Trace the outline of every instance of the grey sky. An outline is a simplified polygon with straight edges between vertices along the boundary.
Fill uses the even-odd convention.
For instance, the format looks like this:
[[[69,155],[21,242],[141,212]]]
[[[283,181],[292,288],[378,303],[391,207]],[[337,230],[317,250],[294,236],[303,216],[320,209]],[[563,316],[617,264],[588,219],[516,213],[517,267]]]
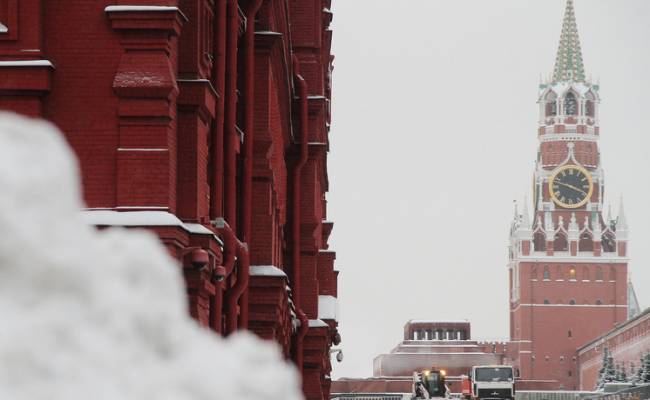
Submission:
[[[470,319],[474,338],[508,338],[507,242],[514,201],[530,195],[537,144],[537,89],[540,75],[552,73],[566,0],[334,0],[334,48],[335,56],[332,149],[329,161],[330,175],[329,218],[336,222],[331,244],[338,253],[340,319],[345,361],[336,365],[334,377],[371,376],[373,356],[390,350],[401,338],[404,321],[413,318],[440,319]],[[650,306],[650,149],[649,131],[650,119],[650,0],[576,0],[576,11],[587,75],[601,81],[601,153],[606,176],[606,201],[618,208],[618,196],[623,194],[631,230],[632,277],[642,307]]]

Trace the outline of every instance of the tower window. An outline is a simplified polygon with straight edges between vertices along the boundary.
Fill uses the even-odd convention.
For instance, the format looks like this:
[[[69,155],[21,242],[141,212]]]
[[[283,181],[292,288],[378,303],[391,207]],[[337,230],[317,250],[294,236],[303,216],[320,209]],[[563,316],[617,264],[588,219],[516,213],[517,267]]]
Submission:
[[[576,270],[573,266],[569,271],[569,279],[572,280],[576,280],[576,274],[577,276]]]
[[[572,331],[570,330],[568,330],[568,337],[571,338],[572,336]]]
[[[602,303],[603,305],[602,300],[598,299],[596,302],[596,305],[602,305]]]
[[[598,266],[596,269],[596,281],[603,281],[603,272],[602,267]]]
[[[550,301],[548,299],[544,299],[544,304],[550,304]]]
[[[571,305],[575,305],[576,304],[576,300],[572,299],[569,301],[570,306]]]
[[[577,99],[574,93],[573,92],[569,92],[565,97],[564,103],[564,107],[565,115],[572,116],[574,116],[578,114],[578,108]]]
[[[586,115],[589,117],[594,118],[595,116],[595,106],[593,101],[589,100],[586,103]]]
[[[544,266],[543,277],[544,280],[550,280],[550,271],[548,266]]]
[[[615,281],[617,280],[616,269],[617,268],[613,267],[614,266],[610,267],[610,281]]]
[[[545,115],[548,117],[556,116],[557,114],[557,97],[555,93],[554,92],[550,92],[546,98],[546,104]]]
[[[587,281],[590,280],[589,269],[586,265],[584,268],[583,266],[583,275],[582,279]]]

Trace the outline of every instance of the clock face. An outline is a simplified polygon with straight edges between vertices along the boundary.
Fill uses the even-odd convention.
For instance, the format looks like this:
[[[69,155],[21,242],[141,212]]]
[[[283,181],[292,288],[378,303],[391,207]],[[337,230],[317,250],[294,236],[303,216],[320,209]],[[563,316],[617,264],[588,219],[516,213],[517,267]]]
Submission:
[[[554,172],[549,180],[549,190],[553,201],[558,205],[565,208],[577,208],[586,204],[590,199],[593,192],[593,184],[590,173],[584,168],[574,165],[568,165],[558,169]]]

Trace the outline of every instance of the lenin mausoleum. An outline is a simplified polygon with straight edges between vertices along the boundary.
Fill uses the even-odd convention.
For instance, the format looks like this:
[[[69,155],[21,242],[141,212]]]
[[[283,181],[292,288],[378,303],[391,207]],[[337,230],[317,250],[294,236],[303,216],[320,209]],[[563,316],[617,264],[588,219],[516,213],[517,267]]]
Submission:
[[[327,218],[329,131],[332,65],[330,0],[64,0],[3,0],[0,4],[0,108],[51,121],[65,133],[80,162],[87,210],[82,211],[87,222],[100,228],[115,226],[146,228],[156,233],[171,255],[178,260],[186,281],[189,312],[202,325],[223,336],[244,328],[277,343],[302,373],[306,399],[329,399],[330,383],[330,347],[341,341],[337,328],[337,275],[334,252],[328,249],[328,239],[334,225]]]
[[[516,210],[511,227],[508,251],[510,338],[499,341],[472,341],[469,321],[410,320],[405,324],[403,341],[387,354],[378,355],[374,360],[373,377],[366,379],[339,379],[332,390],[337,393],[380,392],[390,393],[411,392],[411,373],[434,367],[447,369],[452,392],[460,392],[460,375],[467,374],[472,366],[507,364],[515,367],[519,390],[554,391],[590,391],[595,389],[605,352],[611,355],[616,363],[628,368],[650,350],[650,310],[641,313],[628,273],[628,250],[629,228],[622,202],[615,218],[604,206],[605,181],[600,148],[600,86],[586,77],[573,0],[567,0],[562,30],[553,72],[539,87],[538,147],[531,205],[525,202],[522,210]]]

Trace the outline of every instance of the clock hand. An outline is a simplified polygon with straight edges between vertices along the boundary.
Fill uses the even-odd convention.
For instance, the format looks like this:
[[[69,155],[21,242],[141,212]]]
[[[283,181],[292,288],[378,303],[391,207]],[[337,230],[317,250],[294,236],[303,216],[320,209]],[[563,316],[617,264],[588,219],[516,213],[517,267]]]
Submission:
[[[585,195],[586,197],[588,194],[588,193],[572,185],[571,185],[561,182],[557,181],[559,182],[553,182],[558,184],[569,188],[579,192]]]

